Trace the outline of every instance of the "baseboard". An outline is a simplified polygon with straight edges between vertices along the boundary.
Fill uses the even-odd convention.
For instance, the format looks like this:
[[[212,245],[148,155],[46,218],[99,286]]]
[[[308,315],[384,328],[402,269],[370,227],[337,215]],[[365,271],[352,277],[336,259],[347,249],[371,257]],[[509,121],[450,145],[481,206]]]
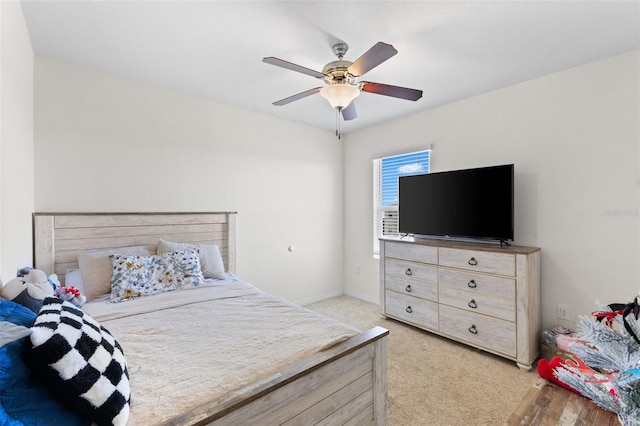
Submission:
[[[344,294],[341,290],[336,290],[336,291],[328,293],[325,294],[320,296],[304,299],[292,302],[295,304],[305,306],[313,303],[340,296]]]
[[[369,296],[356,292],[346,290],[344,293],[345,295],[360,299],[361,300],[378,305],[380,303],[379,299],[373,298]]]
[[[292,303],[303,306],[318,302],[343,295],[345,295],[359,299],[373,304],[378,305],[380,300],[357,292],[349,291],[343,291],[337,290],[320,296],[304,299],[299,300]]]

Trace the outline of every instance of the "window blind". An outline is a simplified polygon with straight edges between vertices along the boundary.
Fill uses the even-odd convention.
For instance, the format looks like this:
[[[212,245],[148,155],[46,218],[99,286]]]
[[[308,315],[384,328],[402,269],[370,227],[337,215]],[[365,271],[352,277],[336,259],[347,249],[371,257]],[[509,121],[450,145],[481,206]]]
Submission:
[[[379,256],[379,244],[378,240],[381,236],[392,235],[398,235],[398,177],[403,176],[415,175],[429,173],[430,167],[430,150],[423,150],[394,156],[385,157],[373,160],[373,240],[374,256]]]

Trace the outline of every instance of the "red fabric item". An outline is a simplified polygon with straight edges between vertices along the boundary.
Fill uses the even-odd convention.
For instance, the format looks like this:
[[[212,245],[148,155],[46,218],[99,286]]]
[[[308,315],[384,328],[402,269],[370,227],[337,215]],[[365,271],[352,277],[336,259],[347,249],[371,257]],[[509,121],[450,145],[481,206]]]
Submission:
[[[537,367],[537,371],[540,377],[553,382],[577,394],[583,395],[575,389],[563,382],[556,378],[553,372],[558,368],[564,368],[563,361],[559,356],[555,356],[551,361],[547,361],[545,358],[541,358],[538,362]]]
[[[612,311],[607,311],[593,312],[592,315],[594,315],[597,321],[601,321],[604,320],[606,325],[610,327],[614,326],[613,325],[613,320],[614,320],[616,316],[621,315],[624,313],[622,309],[618,310]]]

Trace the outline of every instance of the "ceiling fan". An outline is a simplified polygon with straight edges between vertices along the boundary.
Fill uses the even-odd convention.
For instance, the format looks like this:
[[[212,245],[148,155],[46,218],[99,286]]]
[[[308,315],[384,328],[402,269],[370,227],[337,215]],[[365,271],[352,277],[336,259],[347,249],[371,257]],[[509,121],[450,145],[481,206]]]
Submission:
[[[331,47],[338,60],[327,63],[320,72],[274,57],[263,57],[263,62],[305,74],[323,80],[325,84],[274,102],[275,106],[281,106],[317,93],[326,98],[329,102],[342,116],[344,120],[352,120],[358,117],[353,100],[359,95],[361,91],[415,101],[422,97],[422,91],[408,88],[358,80],[366,73],[398,53],[394,46],[382,42],[378,42],[355,61],[351,62],[343,59],[349,47],[346,43],[337,43]]]

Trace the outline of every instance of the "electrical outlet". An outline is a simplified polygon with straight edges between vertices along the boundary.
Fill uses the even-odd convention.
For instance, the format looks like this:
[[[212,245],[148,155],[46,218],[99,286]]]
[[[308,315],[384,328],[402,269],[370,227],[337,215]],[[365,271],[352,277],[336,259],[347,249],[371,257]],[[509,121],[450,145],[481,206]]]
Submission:
[[[569,310],[569,306],[567,305],[561,304],[557,304],[557,318],[560,319],[565,320],[569,320],[569,316],[568,312]]]

